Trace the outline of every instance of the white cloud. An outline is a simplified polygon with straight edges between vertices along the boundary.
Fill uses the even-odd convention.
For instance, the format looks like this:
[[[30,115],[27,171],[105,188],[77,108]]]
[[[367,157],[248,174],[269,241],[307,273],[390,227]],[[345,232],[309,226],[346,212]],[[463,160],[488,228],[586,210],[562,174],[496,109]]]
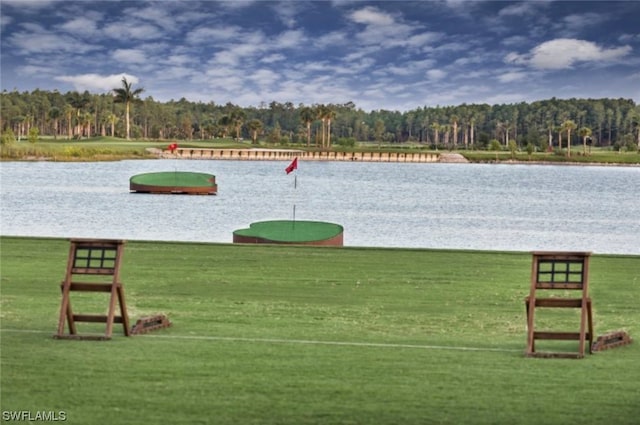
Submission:
[[[524,2],[519,2],[505,7],[498,12],[498,16],[503,17],[523,16],[535,14],[537,13],[540,5],[545,3],[541,1],[532,1]]]
[[[38,9],[45,8],[60,0],[40,0],[36,1],[14,0],[2,0],[3,6],[12,6],[22,9],[20,10],[29,9]]]
[[[271,86],[275,83],[277,83],[280,78],[278,74],[268,69],[260,69],[251,73],[249,79],[258,85],[263,87],[267,87]]]
[[[275,4],[272,8],[273,13],[277,16],[284,25],[289,28],[294,28],[297,24],[296,15],[299,13],[300,9],[305,7],[304,3],[300,2],[288,1],[282,1]]]
[[[12,34],[8,37],[9,43],[18,49],[16,52],[22,55],[27,55],[33,53],[44,53],[53,54],[57,53],[76,54],[86,53],[97,49],[97,47],[80,41],[73,37],[52,32],[45,29],[40,24],[26,23],[22,25],[23,30]]]
[[[186,39],[189,44],[199,44],[210,43],[219,41],[234,40],[242,33],[242,29],[236,26],[220,25],[221,26],[207,27],[203,27],[197,28],[187,34]]]
[[[426,71],[426,75],[429,80],[440,80],[446,76],[447,74],[446,72],[438,69],[433,69]]]
[[[137,77],[122,73],[124,74],[114,74],[105,76],[97,74],[88,74],[76,75],[60,76],[54,77],[54,80],[69,83],[73,85],[76,91],[83,91],[87,90],[93,92],[97,91],[108,92],[115,88],[120,88],[122,85],[122,77],[126,78],[129,83],[133,84],[137,84],[139,81]]]
[[[394,24],[394,20],[392,16],[381,11],[374,7],[368,6],[359,10],[352,12],[350,17],[354,22],[368,25],[385,26]]]
[[[524,72],[518,71],[510,71],[502,74],[497,77],[498,81],[502,82],[503,83],[508,83],[522,80],[528,75]]]
[[[305,42],[305,38],[303,31],[297,30],[289,30],[291,31],[286,31],[281,34],[276,38],[275,43],[279,48],[291,48],[296,47],[301,45]]]
[[[46,75],[48,74],[52,71],[49,67],[42,65],[41,66],[37,65],[27,65],[20,68],[20,72],[26,75]]]
[[[148,58],[144,51],[137,49],[117,49],[112,54],[115,60],[123,63],[136,64],[144,64],[148,62]]]
[[[125,9],[124,16],[135,17],[141,20],[148,21],[153,24],[162,27],[164,30],[169,31],[174,30],[176,26],[176,16],[172,15],[170,11],[163,9],[162,6],[172,4],[168,2],[164,3],[160,2],[152,6],[145,7],[140,9],[133,7]]]
[[[515,36],[508,37],[504,39],[503,39],[501,43],[506,46],[513,46],[522,45],[528,42],[529,41],[528,37],[526,37],[521,35],[517,35]]]
[[[574,64],[582,62],[606,62],[617,61],[626,56],[631,52],[632,48],[627,45],[616,48],[603,48],[592,42],[574,39],[557,39],[545,42],[535,47],[527,54],[520,54],[516,52],[511,52],[504,56],[504,61],[507,63],[522,65],[529,65],[538,69],[564,69],[571,68]]]
[[[175,55],[170,55],[167,60],[169,64],[176,65],[182,65],[187,64],[193,60],[190,56],[182,54],[173,54]]]
[[[70,33],[74,35],[86,36],[90,36],[98,34],[98,28],[96,19],[98,18],[97,16],[91,17],[83,16],[74,18],[60,25],[60,29],[66,32]]]
[[[265,63],[271,63],[280,62],[286,60],[286,56],[282,54],[278,53],[274,53],[266,56],[260,59],[260,62]]]
[[[423,33],[417,34],[410,37],[407,41],[407,46],[414,47],[421,47],[438,40],[444,36],[442,34],[434,32],[425,32]]]
[[[345,31],[332,31],[314,39],[313,42],[315,46],[319,48],[332,47],[343,44],[348,43],[349,39],[349,34]]]
[[[164,34],[156,25],[147,24],[134,20],[126,20],[112,23],[107,25],[103,28],[103,32],[108,36],[114,39],[123,40],[128,40],[132,39],[137,40],[143,40],[162,39]]]
[[[585,40],[569,39],[556,39],[540,44],[531,50],[529,62],[533,67],[541,69],[559,69],[570,68],[574,64],[578,62],[607,61],[615,61],[627,55],[631,50],[631,46],[624,46],[616,48],[602,48],[594,43]]]

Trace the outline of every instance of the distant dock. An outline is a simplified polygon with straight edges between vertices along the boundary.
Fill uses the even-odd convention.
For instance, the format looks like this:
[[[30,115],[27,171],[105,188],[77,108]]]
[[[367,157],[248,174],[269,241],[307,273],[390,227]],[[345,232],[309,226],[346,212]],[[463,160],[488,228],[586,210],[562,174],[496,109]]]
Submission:
[[[230,160],[281,161],[290,160],[297,157],[301,160],[310,161],[335,161],[358,162],[395,162],[418,163],[457,162],[468,162],[465,158],[458,154],[452,153],[399,152],[342,152],[326,151],[312,152],[288,149],[218,149],[196,148],[178,148],[172,153],[167,150],[161,152],[161,157],[166,158],[198,159],[209,160]]]

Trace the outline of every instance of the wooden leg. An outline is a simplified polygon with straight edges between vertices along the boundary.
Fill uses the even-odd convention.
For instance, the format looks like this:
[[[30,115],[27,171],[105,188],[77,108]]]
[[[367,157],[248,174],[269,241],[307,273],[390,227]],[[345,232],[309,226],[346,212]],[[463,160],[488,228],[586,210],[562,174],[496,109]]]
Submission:
[[[120,309],[124,331],[125,336],[130,336],[130,328],[128,314],[125,301],[124,294],[124,290],[122,286],[118,285],[117,291],[118,295]]]

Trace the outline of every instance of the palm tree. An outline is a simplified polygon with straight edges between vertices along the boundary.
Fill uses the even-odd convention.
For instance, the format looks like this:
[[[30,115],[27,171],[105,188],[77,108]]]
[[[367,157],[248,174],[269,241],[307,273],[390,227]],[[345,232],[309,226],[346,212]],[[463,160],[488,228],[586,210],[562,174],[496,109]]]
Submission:
[[[300,120],[304,123],[306,127],[307,147],[311,146],[310,145],[311,135],[311,125],[315,118],[317,114],[314,112],[313,108],[307,106],[300,109]]]
[[[111,130],[111,137],[115,137],[115,125],[118,120],[118,117],[113,113],[109,113],[106,118],[108,123],[109,123]]]
[[[88,139],[91,135],[91,124],[93,120],[93,114],[89,112],[85,112],[79,116],[79,122],[80,133],[79,135],[81,139],[84,134]]]
[[[577,127],[574,121],[570,120],[567,120],[562,123],[562,131],[566,131],[567,133],[567,156],[570,157],[571,155],[571,131]]]
[[[558,147],[559,151],[562,151],[562,133],[563,129],[561,126],[557,126],[554,130],[557,132],[558,136]]]
[[[240,141],[240,134],[241,128],[243,123],[246,118],[245,112],[241,109],[237,109],[232,112],[230,118],[232,126],[234,127],[236,135],[236,141]]]
[[[379,142],[378,143],[378,147],[380,147],[381,143],[382,143],[385,130],[385,125],[383,120],[381,119],[377,119],[374,124],[374,135],[375,141]]]
[[[583,141],[583,154],[586,155],[587,147],[587,139],[591,136],[592,132],[591,128],[587,127],[582,127],[579,131],[579,135],[582,137]]]
[[[546,128],[548,132],[548,139],[549,151],[553,151],[553,132],[555,128],[555,125],[553,121],[549,121],[547,122],[547,126]]]
[[[434,144],[437,151],[437,147],[439,142],[439,132],[441,128],[441,126],[439,123],[435,122],[433,122],[430,127],[431,127],[434,132]]]
[[[317,115],[317,117],[321,120],[322,124],[322,142],[321,146],[324,150],[325,145],[326,135],[326,126],[327,114],[328,108],[324,105],[318,105],[316,109]]]
[[[454,150],[457,146],[458,136],[458,123],[459,119],[457,115],[453,115],[452,117],[451,115],[451,127],[453,131],[453,146]]]
[[[327,133],[327,148],[331,149],[331,123],[332,119],[336,117],[336,113],[332,108],[331,106],[328,106],[325,112],[326,112],[325,119],[326,117]]]
[[[132,84],[127,81],[126,77],[123,77],[122,80],[123,87],[119,88],[113,89],[115,95],[114,102],[119,103],[124,103],[125,105],[126,140],[130,140],[130,107],[131,103],[140,101],[138,96],[145,90],[142,88],[132,90]]]
[[[75,109],[72,105],[68,104],[66,104],[64,108],[64,114],[67,120],[67,139],[71,139],[72,137],[72,133],[73,129],[72,124],[72,119]]]
[[[258,134],[263,127],[263,124],[261,120],[257,119],[253,119],[247,123],[247,127],[248,127],[251,133],[252,137],[252,144],[257,144],[257,140]]]
[[[224,115],[218,120],[218,124],[221,128],[222,138],[226,138],[227,137],[227,133],[231,124],[231,119],[229,115]]]
[[[54,140],[57,139],[59,124],[59,120],[62,115],[62,111],[58,108],[54,106],[49,111],[49,118],[53,120],[54,134]]]
[[[83,94],[76,92],[71,92],[66,95],[66,99],[68,104],[72,106],[75,114],[76,120],[76,131],[77,137],[81,138],[82,134],[81,117],[81,110],[91,103],[91,99],[89,93],[85,91]]]

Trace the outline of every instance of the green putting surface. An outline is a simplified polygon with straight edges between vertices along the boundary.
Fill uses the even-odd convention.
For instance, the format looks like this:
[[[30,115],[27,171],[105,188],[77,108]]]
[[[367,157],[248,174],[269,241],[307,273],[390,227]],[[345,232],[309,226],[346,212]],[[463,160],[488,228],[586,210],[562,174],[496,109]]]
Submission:
[[[215,176],[204,173],[175,171],[173,172],[160,172],[148,173],[136,175],[130,178],[130,183],[141,185],[156,186],[173,186],[190,187],[215,186]]]
[[[245,237],[253,237],[275,242],[288,242],[290,243],[320,241],[330,239],[340,235],[343,231],[343,227],[337,224],[325,222],[311,221],[276,220],[274,221],[268,221],[252,223],[249,228],[234,231],[234,235]]]

